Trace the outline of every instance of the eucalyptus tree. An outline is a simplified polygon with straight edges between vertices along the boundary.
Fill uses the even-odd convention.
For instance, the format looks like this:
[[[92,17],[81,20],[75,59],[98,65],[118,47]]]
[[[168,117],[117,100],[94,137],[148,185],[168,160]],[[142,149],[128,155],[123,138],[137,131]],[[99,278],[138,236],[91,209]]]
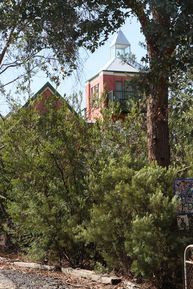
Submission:
[[[100,0],[90,0],[86,1],[81,1],[88,13],[87,18],[81,25],[82,30],[85,31],[84,43],[93,49],[102,34],[103,36],[101,43],[106,39],[109,33],[115,30],[122,25],[127,17],[136,16],[141,26],[141,30],[145,37],[147,52],[148,71],[146,75],[147,114],[148,156],[150,162],[155,161],[160,165],[167,167],[170,163],[170,151],[168,121],[168,99],[170,80],[175,71],[186,71],[191,65],[193,54],[192,44],[193,26],[193,8],[191,0],[122,0],[118,1]]]
[[[36,70],[41,68],[50,76],[57,81],[56,74],[58,70],[60,74],[64,76],[70,73],[75,67],[77,57],[78,33],[74,33],[79,17],[77,7],[71,3],[73,2],[58,0],[53,1],[47,0],[34,1],[20,0],[6,0],[0,2],[0,17],[1,15],[0,25],[0,88],[3,89],[5,85],[19,79],[29,77],[32,70]]]

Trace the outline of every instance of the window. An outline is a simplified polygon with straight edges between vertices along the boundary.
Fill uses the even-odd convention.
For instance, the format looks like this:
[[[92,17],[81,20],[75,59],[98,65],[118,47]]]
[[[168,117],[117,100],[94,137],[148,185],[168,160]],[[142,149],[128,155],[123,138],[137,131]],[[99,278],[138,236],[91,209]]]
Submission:
[[[126,98],[130,98],[134,97],[134,83],[130,80],[131,81],[127,80],[125,82],[125,94]]]
[[[119,57],[120,58],[125,56],[125,48],[116,48],[116,57]]]
[[[98,107],[99,105],[99,84],[94,85],[96,86],[91,87],[91,92],[90,96],[91,94],[90,98],[91,102],[91,107]]]
[[[115,86],[115,99],[118,100],[122,99],[123,97],[123,82],[121,81],[116,81]]]

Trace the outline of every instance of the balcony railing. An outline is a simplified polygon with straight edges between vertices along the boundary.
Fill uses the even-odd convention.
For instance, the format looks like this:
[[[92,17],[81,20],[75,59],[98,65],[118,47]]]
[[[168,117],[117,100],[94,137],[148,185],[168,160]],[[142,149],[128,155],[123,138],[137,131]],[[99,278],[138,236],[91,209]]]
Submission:
[[[134,99],[134,93],[131,91],[110,91],[108,94],[108,98],[109,104],[115,105],[119,108],[121,112],[129,112],[130,104],[131,99]]]

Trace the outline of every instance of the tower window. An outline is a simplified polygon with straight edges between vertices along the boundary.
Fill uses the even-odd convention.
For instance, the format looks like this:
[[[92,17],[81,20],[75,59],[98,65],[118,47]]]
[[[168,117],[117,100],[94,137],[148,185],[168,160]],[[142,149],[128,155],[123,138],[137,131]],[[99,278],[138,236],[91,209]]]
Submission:
[[[91,87],[91,92],[90,97],[91,103],[91,107],[98,107],[99,105],[99,84],[94,85],[96,86]]]
[[[121,81],[116,81],[115,86],[115,96],[116,100],[119,100],[123,98],[123,82]]]

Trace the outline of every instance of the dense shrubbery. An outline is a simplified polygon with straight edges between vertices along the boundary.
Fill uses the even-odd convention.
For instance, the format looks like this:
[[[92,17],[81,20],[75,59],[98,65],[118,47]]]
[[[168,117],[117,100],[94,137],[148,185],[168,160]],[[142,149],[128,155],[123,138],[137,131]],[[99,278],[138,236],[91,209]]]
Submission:
[[[43,115],[36,114],[32,108],[21,110],[8,119],[1,123],[1,141],[3,145],[1,149],[1,189],[6,199],[6,210],[9,215],[9,221],[6,229],[10,235],[16,247],[36,258],[43,260],[47,258],[61,264],[62,260],[67,259],[72,266],[85,266],[85,262],[91,266],[104,266],[125,273],[131,272],[137,276],[147,277],[156,281],[160,288],[176,288],[181,275],[183,249],[189,239],[183,234],[179,234],[176,222],[176,201],[173,195],[173,182],[176,177],[183,176],[191,176],[193,169],[193,165],[188,156],[192,139],[191,134],[187,133],[186,143],[183,152],[184,159],[179,157],[181,147],[184,141],[182,130],[189,131],[189,123],[192,118],[191,108],[187,107],[186,117],[181,124],[177,111],[171,117],[173,164],[169,169],[164,169],[153,164],[147,165],[146,146],[145,121],[144,117],[134,104],[124,124],[120,121],[112,123],[108,114],[104,116],[105,121],[97,123],[93,126],[87,125],[84,121],[65,106],[55,111],[50,101],[48,112]]]
[[[84,233],[85,239],[95,243],[107,264],[110,269],[124,270],[126,272],[131,271],[138,276],[142,276],[155,278],[159,284],[164,284],[167,280],[167,287],[169,281],[174,281],[177,277],[181,268],[181,260],[183,248],[176,223],[176,201],[173,197],[172,185],[177,173],[175,169],[166,170],[157,166],[149,166],[136,170],[132,168],[132,163],[128,155],[118,161],[113,160],[110,164],[102,169],[99,177],[93,177],[93,184],[91,184],[96,198],[91,211],[91,219]]]
[[[76,231],[78,227],[88,214],[88,197],[86,191],[85,175],[86,173],[86,148],[83,135],[86,137],[86,127],[84,122],[75,115],[65,105],[56,112],[54,107],[48,110],[50,112],[40,115],[31,108],[21,111],[4,122],[4,134],[1,141],[6,144],[2,152],[2,158],[3,164],[6,168],[10,184],[8,191],[7,209],[12,219],[13,223],[10,229],[14,239],[19,247],[26,251],[30,250],[30,252],[41,258],[48,257],[59,260],[65,257],[74,265],[81,262],[83,251],[79,248],[84,248],[83,244],[75,240]]]

